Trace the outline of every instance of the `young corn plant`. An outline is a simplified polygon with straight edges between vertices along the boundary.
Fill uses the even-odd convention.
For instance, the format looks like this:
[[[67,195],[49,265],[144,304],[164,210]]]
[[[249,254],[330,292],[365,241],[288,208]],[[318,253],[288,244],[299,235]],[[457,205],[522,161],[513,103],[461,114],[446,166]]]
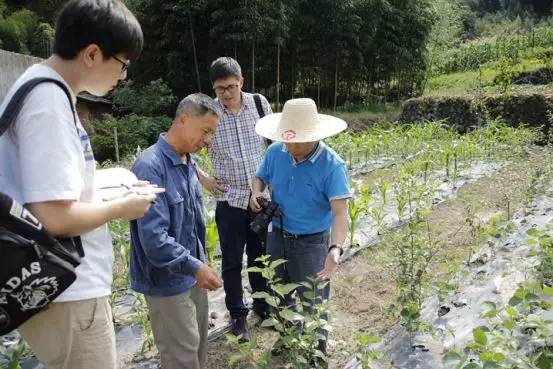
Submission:
[[[22,369],[20,363],[22,359],[30,354],[30,348],[21,337],[18,342],[14,346],[9,349],[0,344],[0,359],[4,362],[1,367],[4,369]]]
[[[485,229],[483,228],[479,218],[478,219],[476,208],[470,205],[465,208],[466,213],[465,218],[465,224],[469,227],[469,231],[471,236],[471,241],[469,247],[469,253],[467,259],[466,265],[469,265],[470,262],[474,253],[474,245],[480,245],[483,239],[486,234]]]
[[[113,292],[110,296],[110,300],[112,305],[121,297],[126,294],[130,285],[130,277],[129,268],[131,248],[130,241],[129,221],[115,220],[109,223],[109,227],[113,242],[114,255],[115,255],[114,271],[113,286],[112,285]]]
[[[377,184],[379,192],[380,198],[380,202],[374,206],[368,207],[367,212],[371,214],[375,220],[377,224],[377,234],[380,234],[384,227],[385,223],[385,218],[386,214],[385,211],[385,207],[388,203],[388,195],[390,188],[390,184],[387,182],[381,182]]]
[[[358,245],[355,242],[355,236],[357,229],[357,225],[359,218],[363,215],[368,213],[369,207],[369,203],[371,200],[372,195],[369,186],[358,182],[354,182],[352,190],[353,196],[348,202],[349,229],[350,233],[349,237],[350,243],[350,247],[354,247]]]
[[[144,340],[141,349],[141,354],[144,354],[151,351],[151,350],[155,349],[155,345],[151,322],[149,315],[149,310],[146,303],[145,299],[143,295],[139,293],[135,293],[134,295],[136,299],[135,306],[135,313],[133,316],[133,323],[138,324],[142,327]]]
[[[219,244],[219,239],[217,225],[215,221],[214,212],[213,211],[209,212],[206,212],[207,216],[206,227],[206,250],[208,259],[210,263],[215,260],[217,248]]]
[[[381,338],[378,336],[370,335],[363,333],[359,333],[356,338],[357,344],[357,348],[356,359],[361,369],[373,369],[377,368],[376,363],[380,359],[381,355],[380,351],[375,349],[373,346],[381,342]]]

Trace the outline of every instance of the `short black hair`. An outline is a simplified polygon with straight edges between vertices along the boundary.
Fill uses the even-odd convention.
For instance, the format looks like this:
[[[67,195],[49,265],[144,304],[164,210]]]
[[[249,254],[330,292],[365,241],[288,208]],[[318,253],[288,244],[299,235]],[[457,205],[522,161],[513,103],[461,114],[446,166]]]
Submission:
[[[105,58],[109,58],[123,52],[128,59],[136,59],[142,51],[144,40],[142,29],[138,21],[131,11],[119,0],[70,0],[63,7],[57,19],[53,52],[64,59],[74,59],[78,52],[91,44],[95,44],[99,46]]]
[[[212,62],[210,69],[210,78],[212,83],[219,79],[228,77],[233,76],[237,78],[237,79],[241,79],[242,77],[241,67],[236,60],[230,57],[220,57]]]

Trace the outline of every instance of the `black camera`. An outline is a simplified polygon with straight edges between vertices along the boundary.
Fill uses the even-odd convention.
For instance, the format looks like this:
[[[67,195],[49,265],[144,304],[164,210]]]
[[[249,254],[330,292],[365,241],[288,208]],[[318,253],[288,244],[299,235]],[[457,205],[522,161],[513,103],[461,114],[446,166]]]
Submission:
[[[260,213],[256,216],[250,224],[250,228],[255,234],[261,235],[267,232],[267,228],[273,217],[282,215],[277,204],[262,197],[256,197],[257,201],[262,209]]]

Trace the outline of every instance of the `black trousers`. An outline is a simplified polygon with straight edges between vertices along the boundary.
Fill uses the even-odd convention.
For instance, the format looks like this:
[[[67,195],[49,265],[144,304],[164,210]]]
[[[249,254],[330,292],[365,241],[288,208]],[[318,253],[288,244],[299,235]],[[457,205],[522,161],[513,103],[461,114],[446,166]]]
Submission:
[[[250,230],[249,225],[256,214],[251,211],[230,206],[227,202],[217,202],[215,218],[218,230],[222,254],[222,276],[224,284],[226,306],[232,318],[248,315],[248,309],[245,305],[241,274],[244,246],[246,250],[248,267],[259,266],[255,259],[265,254],[264,246],[259,236]],[[267,291],[267,283],[260,273],[248,273],[249,282],[253,292]],[[253,306],[254,311],[259,312],[267,311],[268,306],[263,299],[254,299]]]

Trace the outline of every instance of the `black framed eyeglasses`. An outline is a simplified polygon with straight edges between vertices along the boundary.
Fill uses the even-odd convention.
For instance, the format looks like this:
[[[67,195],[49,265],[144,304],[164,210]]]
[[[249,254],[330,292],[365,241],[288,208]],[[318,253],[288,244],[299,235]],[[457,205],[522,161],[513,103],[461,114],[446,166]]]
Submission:
[[[113,58],[122,64],[122,68],[121,72],[123,73],[123,72],[127,71],[130,66],[131,63],[130,60],[126,61],[124,61],[115,56],[113,56]]]
[[[225,87],[226,86],[216,86],[212,89],[214,89],[216,93],[221,94],[221,95],[225,93],[225,91],[229,91],[231,93],[235,91],[239,86],[239,84],[232,84]]]

